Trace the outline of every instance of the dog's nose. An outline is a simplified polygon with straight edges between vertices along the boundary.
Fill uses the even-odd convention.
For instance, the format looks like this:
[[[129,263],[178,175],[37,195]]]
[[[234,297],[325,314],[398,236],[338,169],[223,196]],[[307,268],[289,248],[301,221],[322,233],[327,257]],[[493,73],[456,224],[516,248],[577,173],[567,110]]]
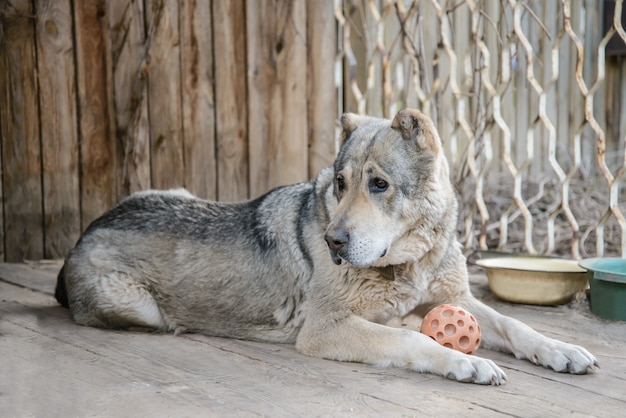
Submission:
[[[330,250],[334,252],[338,251],[347,243],[349,239],[349,235],[347,231],[343,228],[334,228],[326,233],[324,237],[327,243]]]

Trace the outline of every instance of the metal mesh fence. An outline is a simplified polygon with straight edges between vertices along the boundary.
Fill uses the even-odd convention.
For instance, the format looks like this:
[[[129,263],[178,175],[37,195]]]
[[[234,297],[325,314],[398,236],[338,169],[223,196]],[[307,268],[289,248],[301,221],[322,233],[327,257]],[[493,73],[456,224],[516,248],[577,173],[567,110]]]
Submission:
[[[626,40],[626,33],[621,23],[622,1],[569,0],[555,1],[507,0],[335,0],[335,15],[340,31],[336,78],[340,93],[340,110],[389,117],[405,106],[420,108],[434,119],[441,134],[457,187],[461,210],[458,232],[467,250],[488,249],[564,255],[576,258],[595,256],[626,256],[626,193],[621,186],[626,176],[625,142],[626,132],[626,94],[626,71],[620,48]]]

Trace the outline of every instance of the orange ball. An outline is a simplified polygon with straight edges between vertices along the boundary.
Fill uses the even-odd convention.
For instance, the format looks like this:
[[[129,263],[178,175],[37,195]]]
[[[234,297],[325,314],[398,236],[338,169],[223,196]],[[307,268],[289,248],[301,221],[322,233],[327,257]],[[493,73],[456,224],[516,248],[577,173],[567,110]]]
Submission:
[[[477,350],[481,341],[481,332],[480,327],[474,316],[467,311],[457,306],[449,304],[445,304],[434,308],[425,316],[420,329],[420,332],[430,337],[443,346],[457,350],[467,354],[474,354]]]

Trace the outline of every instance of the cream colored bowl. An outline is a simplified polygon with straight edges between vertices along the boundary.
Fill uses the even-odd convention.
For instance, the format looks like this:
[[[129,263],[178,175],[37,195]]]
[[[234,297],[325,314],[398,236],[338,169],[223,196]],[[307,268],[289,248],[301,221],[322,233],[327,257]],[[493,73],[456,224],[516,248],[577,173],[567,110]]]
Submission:
[[[497,257],[478,260],[474,263],[486,269],[490,290],[499,298],[510,302],[539,305],[558,305],[569,302],[577,292],[584,290],[588,287],[588,279],[586,270],[580,267],[577,261],[556,258],[529,256],[516,256],[512,257]]]

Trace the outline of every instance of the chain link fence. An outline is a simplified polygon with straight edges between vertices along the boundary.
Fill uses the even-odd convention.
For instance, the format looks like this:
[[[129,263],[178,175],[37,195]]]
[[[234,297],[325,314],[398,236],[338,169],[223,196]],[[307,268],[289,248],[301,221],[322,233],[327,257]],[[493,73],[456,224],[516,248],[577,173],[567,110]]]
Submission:
[[[594,256],[626,256],[626,193],[621,186],[626,176],[625,142],[626,130],[626,68],[624,59],[626,36],[622,23],[622,1],[570,0],[555,1],[508,0],[335,0],[335,15],[339,29],[339,53],[336,60],[336,81],[339,89],[339,110],[391,117],[404,106],[420,108],[434,119],[441,134],[459,196],[461,210],[458,231],[466,250],[487,249],[568,256],[576,259]]]

